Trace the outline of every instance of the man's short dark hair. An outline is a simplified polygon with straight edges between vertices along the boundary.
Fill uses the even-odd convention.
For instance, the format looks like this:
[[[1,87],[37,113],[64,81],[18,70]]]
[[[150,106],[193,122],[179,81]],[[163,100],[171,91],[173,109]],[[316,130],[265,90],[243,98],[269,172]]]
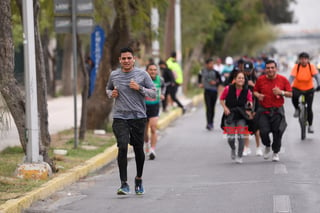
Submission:
[[[160,60],[158,64],[161,65],[166,65],[166,62],[162,60]]]
[[[242,58],[240,58],[237,62],[237,64],[242,64],[246,61]]]
[[[171,54],[171,57],[176,58],[176,52],[174,50]]]
[[[266,65],[269,64],[274,63],[276,68],[277,66],[277,65],[276,61],[272,59],[268,59],[265,63]]]
[[[130,52],[133,56],[134,53],[132,49],[133,48],[127,47],[122,48],[120,50],[120,55],[121,53]]]
[[[308,53],[306,52],[301,52],[298,56],[299,60],[301,58],[308,58],[309,60],[310,57]]]
[[[209,59],[206,59],[205,63],[207,64],[214,61],[212,58],[207,58]]]

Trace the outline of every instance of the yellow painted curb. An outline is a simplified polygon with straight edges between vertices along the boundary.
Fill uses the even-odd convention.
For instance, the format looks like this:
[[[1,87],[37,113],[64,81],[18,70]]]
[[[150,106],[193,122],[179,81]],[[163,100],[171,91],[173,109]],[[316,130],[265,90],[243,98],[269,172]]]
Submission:
[[[169,124],[180,116],[182,115],[182,112],[181,108],[178,108],[174,110],[169,112],[169,114],[162,119],[159,119],[159,120],[157,124],[157,128],[160,130],[165,129]]]
[[[203,102],[204,98],[204,95],[202,94],[201,94],[194,96],[192,99],[192,105],[195,106],[196,106]]]
[[[75,182],[81,178],[85,176],[90,172],[94,171],[100,168],[114,160],[116,158],[118,150],[116,144],[107,149],[102,153],[86,161],[83,165],[76,167],[72,169],[68,172],[60,175],[56,177],[44,184],[39,188],[32,191],[20,198],[10,200],[0,206],[0,213],[20,213],[24,209],[30,207],[32,203],[38,200],[43,199],[49,196],[55,192]]]

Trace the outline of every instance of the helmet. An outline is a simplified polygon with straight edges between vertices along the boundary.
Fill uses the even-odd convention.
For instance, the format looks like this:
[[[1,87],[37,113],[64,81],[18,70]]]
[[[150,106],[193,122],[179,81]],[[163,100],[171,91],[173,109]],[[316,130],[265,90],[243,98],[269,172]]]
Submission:
[[[227,58],[226,56],[225,63],[230,65],[233,64],[233,60],[232,57],[228,56]]]
[[[301,52],[298,56],[298,58],[309,58],[309,54],[305,52]]]

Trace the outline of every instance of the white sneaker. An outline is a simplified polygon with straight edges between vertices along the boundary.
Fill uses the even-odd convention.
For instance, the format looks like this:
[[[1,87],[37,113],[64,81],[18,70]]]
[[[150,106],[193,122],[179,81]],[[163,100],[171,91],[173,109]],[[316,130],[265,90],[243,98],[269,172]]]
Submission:
[[[243,161],[242,157],[237,157],[235,161],[237,162],[235,163],[242,164],[243,162]]]
[[[265,147],[264,154],[264,159],[267,159],[265,160],[269,159],[270,155],[269,155],[271,148],[269,147]]]
[[[279,154],[277,153],[273,153],[272,160],[273,161],[277,162],[280,161]]]
[[[243,152],[243,156],[247,156],[251,154],[252,153],[250,148],[249,147],[245,147]]]
[[[263,154],[262,149],[259,147],[257,147],[256,150],[256,156],[262,156]]]

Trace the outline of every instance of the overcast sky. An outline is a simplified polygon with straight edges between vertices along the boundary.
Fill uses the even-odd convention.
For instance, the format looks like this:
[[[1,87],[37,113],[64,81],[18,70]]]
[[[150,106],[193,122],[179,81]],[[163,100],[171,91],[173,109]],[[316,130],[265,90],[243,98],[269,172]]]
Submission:
[[[307,31],[312,32],[317,31],[315,32],[320,32],[320,1],[318,0],[296,0],[298,4],[292,4],[291,7],[294,11],[294,20],[298,23],[287,25],[289,24],[282,25],[283,28],[287,30],[292,31],[302,31],[306,32]]]

